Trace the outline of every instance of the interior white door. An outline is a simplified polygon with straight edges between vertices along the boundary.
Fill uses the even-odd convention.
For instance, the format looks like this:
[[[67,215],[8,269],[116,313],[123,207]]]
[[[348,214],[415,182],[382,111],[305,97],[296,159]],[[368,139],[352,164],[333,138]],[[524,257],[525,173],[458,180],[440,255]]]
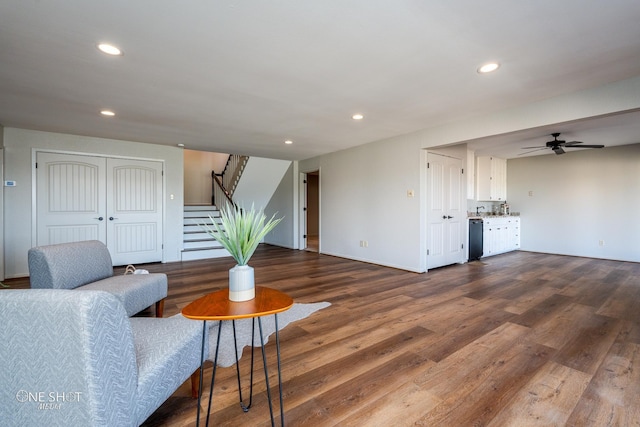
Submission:
[[[428,153],[427,161],[427,268],[430,269],[464,261],[464,235],[466,216],[466,211],[463,207],[462,198],[462,187],[463,179],[461,159],[454,158],[433,153]]]
[[[36,246],[88,240],[99,240],[106,243],[105,199],[106,185],[105,167],[106,158],[39,152],[36,156]]]
[[[106,218],[107,226],[107,244],[115,265],[135,264],[162,260],[162,162],[157,162],[110,158],[107,161],[107,196],[106,200],[107,212]]]
[[[162,201],[162,162],[157,162],[41,152],[37,152],[36,184],[36,245],[44,245],[89,240],[101,240],[109,249],[114,265],[135,264],[162,261],[162,226],[163,222]]]

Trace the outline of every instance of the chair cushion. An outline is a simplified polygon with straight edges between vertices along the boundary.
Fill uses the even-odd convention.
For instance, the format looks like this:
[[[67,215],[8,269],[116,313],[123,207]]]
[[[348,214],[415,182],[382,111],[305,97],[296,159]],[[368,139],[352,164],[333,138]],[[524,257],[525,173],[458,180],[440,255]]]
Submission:
[[[114,276],[85,285],[76,289],[80,291],[85,290],[102,290],[110,293],[120,300],[128,316],[131,316],[141,311],[167,296],[168,288],[166,275],[162,273],[154,273],[152,274],[122,275]]]
[[[167,318],[130,318],[134,339],[138,369],[138,384],[136,400],[136,418],[140,424],[147,418],[185,381],[200,367],[203,322],[186,319],[180,315]],[[207,356],[208,340],[205,336],[205,360]]]

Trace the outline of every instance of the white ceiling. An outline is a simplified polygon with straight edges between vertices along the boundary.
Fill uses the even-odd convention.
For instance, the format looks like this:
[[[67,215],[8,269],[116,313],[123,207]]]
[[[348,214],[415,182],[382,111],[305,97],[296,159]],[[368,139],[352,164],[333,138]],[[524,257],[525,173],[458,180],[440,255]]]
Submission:
[[[483,0],[430,1],[426,0],[275,0],[114,0],[102,2],[85,0],[23,0],[0,2],[0,125],[15,127],[171,145],[183,142],[186,148],[293,160],[306,158],[490,112],[524,104],[640,75],[640,0],[539,0],[535,1]],[[614,145],[639,142],[640,112],[515,134],[470,143],[479,153],[512,157],[522,153],[520,146],[544,145],[550,132],[563,132],[562,139]],[[96,42],[111,42],[124,49],[123,57],[107,57],[95,48]],[[476,68],[488,60],[500,61],[502,68],[492,75],[477,75]],[[110,119],[97,114],[103,108],[113,109],[117,115]],[[366,117],[358,123],[349,118],[358,111]],[[287,138],[295,142],[289,146],[282,143]]]

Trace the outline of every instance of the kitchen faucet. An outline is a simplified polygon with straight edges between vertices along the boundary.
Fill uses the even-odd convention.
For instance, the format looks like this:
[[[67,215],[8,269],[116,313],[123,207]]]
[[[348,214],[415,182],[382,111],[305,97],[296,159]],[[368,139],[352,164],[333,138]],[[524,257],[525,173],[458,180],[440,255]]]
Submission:
[[[479,209],[485,209],[485,206],[477,206],[476,209],[476,214],[479,215]]]

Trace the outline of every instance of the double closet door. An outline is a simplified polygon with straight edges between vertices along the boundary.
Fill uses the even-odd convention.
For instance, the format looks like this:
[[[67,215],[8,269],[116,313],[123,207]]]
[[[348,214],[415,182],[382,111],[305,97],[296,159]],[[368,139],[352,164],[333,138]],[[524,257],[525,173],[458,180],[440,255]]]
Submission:
[[[114,265],[135,264],[162,261],[162,222],[163,162],[39,152],[36,156],[36,238],[37,246],[88,240],[99,240],[106,244],[109,249]]]

